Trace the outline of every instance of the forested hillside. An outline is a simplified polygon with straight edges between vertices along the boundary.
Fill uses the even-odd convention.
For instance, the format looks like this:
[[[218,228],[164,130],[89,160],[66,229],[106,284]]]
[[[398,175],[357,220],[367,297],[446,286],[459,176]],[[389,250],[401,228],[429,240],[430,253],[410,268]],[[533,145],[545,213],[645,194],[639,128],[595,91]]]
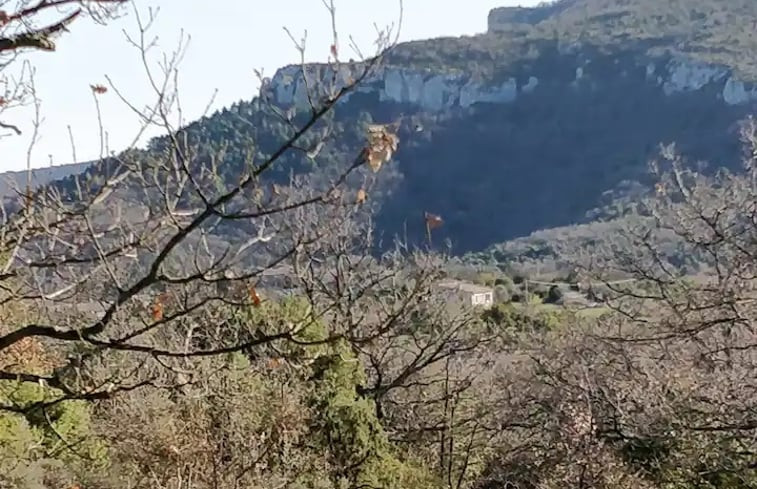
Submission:
[[[286,179],[293,168],[299,172],[324,169],[341,157],[348,141],[357,142],[365,122],[400,122],[401,147],[395,156],[391,175],[383,177],[370,200],[378,207],[377,228],[388,241],[399,234],[416,243],[423,239],[422,213],[431,211],[442,216],[446,224],[439,234],[449,239],[455,252],[473,251],[544,228],[569,225],[622,212],[615,203],[628,196],[629,189],[648,188],[648,161],[658,155],[660,143],[675,142],[695,166],[707,160],[709,171],[738,162],[739,148],[737,122],[750,111],[751,56],[742,56],[755,41],[752,23],[757,17],[757,7],[750,1],[648,2],[585,1],[568,1],[524,11],[509,24],[479,36],[421,41],[396,46],[385,63],[406,73],[420,73],[427,94],[436,75],[462,73],[486,88],[512,78],[517,96],[512,101],[478,102],[464,107],[449,103],[437,111],[421,104],[388,99],[380,93],[391,81],[379,78],[367,81],[367,87],[338,107],[329,141],[314,161],[292,155],[281,168],[280,177]],[[240,102],[186,128],[203,141],[226,147],[223,171],[236,176],[246,156],[236,149],[253,140],[260,156],[286,135],[286,125],[258,100]],[[689,62],[713,63],[710,74],[708,65],[685,65]],[[162,143],[156,140],[148,151],[158,151]]]

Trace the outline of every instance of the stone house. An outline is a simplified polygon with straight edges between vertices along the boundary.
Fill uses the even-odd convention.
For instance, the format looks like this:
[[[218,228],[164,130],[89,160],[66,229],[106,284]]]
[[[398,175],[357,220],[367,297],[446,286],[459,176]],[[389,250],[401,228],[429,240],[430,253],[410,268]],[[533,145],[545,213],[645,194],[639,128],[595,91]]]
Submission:
[[[457,299],[470,306],[487,308],[494,305],[494,292],[493,288],[462,281],[458,280],[444,280],[437,284],[438,288],[454,295]]]

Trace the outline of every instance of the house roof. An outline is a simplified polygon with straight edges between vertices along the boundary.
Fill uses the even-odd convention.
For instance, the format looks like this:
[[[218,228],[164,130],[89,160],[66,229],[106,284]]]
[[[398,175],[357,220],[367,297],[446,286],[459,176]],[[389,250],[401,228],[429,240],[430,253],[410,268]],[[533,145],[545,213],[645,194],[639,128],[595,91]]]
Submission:
[[[494,293],[492,288],[458,280],[450,280],[444,280],[438,283],[438,286],[443,288],[450,289],[454,289],[465,292],[474,294],[487,293]]]

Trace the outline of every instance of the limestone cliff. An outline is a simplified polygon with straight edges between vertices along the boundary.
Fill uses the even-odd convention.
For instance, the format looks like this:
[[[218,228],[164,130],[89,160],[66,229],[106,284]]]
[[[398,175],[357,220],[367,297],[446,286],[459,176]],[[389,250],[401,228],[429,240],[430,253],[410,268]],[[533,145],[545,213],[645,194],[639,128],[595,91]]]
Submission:
[[[380,100],[415,105],[425,110],[440,111],[454,107],[469,107],[476,103],[506,103],[514,101],[520,91],[531,91],[538,82],[535,78],[529,86],[519,87],[515,79],[511,77],[497,83],[486,83],[462,73],[440,73],[429,70],[423,71],[403,68],[398,66],[387,66],[377,70],[372,77],[360,86],[357,92],[378,94]],[[307,81],[300,66],[289,66],[278,71],[265,89],[269,92],[276,103],[284,106],[293,105],[304,107],[308,105],[307,87],[316,85]],[[317,80],[331,80],[334,73],[319,65],[308,66],[307,78]],[[344,83],[352,73],[349,68],[344,68],[337,78],[339,83]]]
[[[424,110],[436,112],[451,109],[455,107],[467,108],[477,103],[504,104],[513,102],[521,95],[537,92],[544,79],[527,73],[498,80],[484,80],[465,73],[442,73],[432,70],[421,70],[390,65],[379,69],[359,88],[359,92],[377,94],[380,100],[413,105]],[[627,71],[641,68],[645,69],[647,83],[661,88],[666,95],[702,90],[706,87],[714,87],[716,97],[729,105],[745,104],[757,99],[757,84],[741,81],[733,70],[726,67],[699,62],[682,56],[672,57],[651,57],[645,60],[635,59],[632,65],[622,67]],[[332,80],[334,74],[329,67],[321,65],[308,65],[307,70],[308,85],[300,66],[289,66],[279,70],[264,89],[278,105],[308,107],[307,87],[316,85],[314,81]],[[586,58],[576,63],[574,79],[569,82],[573,87],[580,82],[603,83],[603,76],[593,72],[592,59]],[[337,84],[343,84],[355,73],[346,65],[336,76]],[[563,54],[572,57],[578,48],[574,47]]]

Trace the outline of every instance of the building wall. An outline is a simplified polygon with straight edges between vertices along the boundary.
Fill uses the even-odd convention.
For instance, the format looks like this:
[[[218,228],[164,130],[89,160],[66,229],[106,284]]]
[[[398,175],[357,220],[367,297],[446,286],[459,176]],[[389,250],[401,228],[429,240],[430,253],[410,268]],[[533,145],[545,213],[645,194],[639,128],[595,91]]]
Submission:
[[[493,303],[493,293],[488,292],[484,293],[471,294],[470,299],[471,305],[476,306],[491,306]]]
[[[468,306],[481,307],[488,307],[493,305],[494,292],[491,288],[476,286],[472,284],[456,281],[443,282],[437,285],[439,291],[443,294],[451,301],[460,303]]]

